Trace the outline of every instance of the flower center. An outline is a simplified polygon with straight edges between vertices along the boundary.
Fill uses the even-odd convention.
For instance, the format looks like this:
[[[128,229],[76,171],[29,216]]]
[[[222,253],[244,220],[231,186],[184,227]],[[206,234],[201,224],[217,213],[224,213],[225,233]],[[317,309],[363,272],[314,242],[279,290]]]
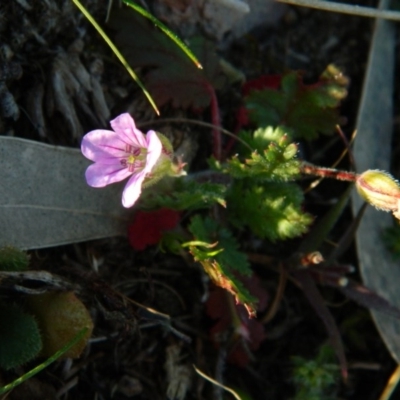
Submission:
[[[128,168],[129,172],[133,172],[132,173],[136,170],[143,168],[145,164],[145,159],[147,150],[144,148],[140,148],[134,147],[131,145],[126,145],[125,151],[126,153],[126,158],[121,159],[120,162],[123,167]]]

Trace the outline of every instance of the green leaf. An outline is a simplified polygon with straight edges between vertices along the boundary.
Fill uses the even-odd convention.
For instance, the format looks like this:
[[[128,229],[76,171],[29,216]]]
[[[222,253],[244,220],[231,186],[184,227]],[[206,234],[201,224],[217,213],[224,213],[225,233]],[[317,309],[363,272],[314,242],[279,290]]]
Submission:
[[[192,180],[186,179],[180,179],[175,182],[174,190],[168,194],[163,193],[161,194],[152,193],[146,197],[146,207],[153,208],[168,208],[176,210],[186,210],[184,211],[208,208],[217,203],[224,207],[226,207],[225,199],[227,187],[224,185],[208,182],[202,183]]]
[[[31,360],[38,354],[42,347],[42,342],[38,326],[34,318],[22,311],[20,307],[16,305],[10,305],[1,303],[0,306],[0,367],[7,369],[15,368]]]
[[[197,68],[203,69],[201,65],[189,48],[166,26],[160,21],[151,14],[144,9],[133,2],[129,0],[123,0],[124,3],[132,8],[137,12],[149,19],[160,29],[186,54],[188,58],[192,60]]]
[[[319,134],[331,134],[339,122],[339,116],[337,108],[342,100],[347,94],[348,79],[334,66],[330,64],[315,84],[307,85],[303,83],[301,72],[290,72],[282,78],[280,90],[268,89],[257,91],[252,91],[246,99],[246,106],[249,112],[250,120],[258,126],[274,126],[283,125],[292,130],[293,137],[311,140],[317,138]]]
[[[298,236],[306,232],[313,219],[310,215],[302,211],[301,206],[303,199],[303,195],[301,190],[296,184],[268,182],[262,185],[254,184],[247,184],[239,181],[233,187],[229,195],[228,202],[228,210],[232,219],[231,220],[236,226],[241,227],[247,226],[257,235],[262,238],[267,238],[272,241],[279,239],[286,239]]]
[[[208,275],[215,284],[227,290],[235,297],[236,301],[244,305],[248,311],[250,315],[255,315],[256,305],[257,299],[250,294],[238,277],[238,273],[242,275],[251,275],[252,271],[249,265],[246,255],[238,250],[238,244],[236,240],[227,229],[219,227],[216,221],[209,218],[203,218],[198,215],[192,218],[188,229],[200,243],[197,245],[193,242],[187,244],[191,253],[196,261],[200,262]],[[200,245],[208,242],[209,246]],[[211,247],[210,243],[215,243]]]
[[[325,345],[320,348],[319,353],[314,360],[308,360],[301,357],[292,357],[293,367],[293,381],[297,389],[295,400],[301,400],[305,399],[310,400],[328,400],[337,398],[337,391],[336,384],[340,381],[339,366],[333,363],[333,351],[329,346]]]
[[[229,175],[237,179],[252,178],[260,180],[277,181],[283,181],[292,180],[298,177],[300,172],[300,163],[295,158],[297,151],[297,146],[290,141],[287,130],[282,127],[273,128],[268,127],[256,130],[253,135],[246,133],[242,134],[242,139],[255,149],[244,162],[237,156],[230,158],[225,165],[221,165],[214,161],[211,162],[211,167]]]
[[[192,218],[192,219],[188,229],[194,236],[198,240],[208,243],[213,243],[218,242],[217,249],[221,249],[225,250],[216,256],[217,261],[221,263],[223,266],[228,266],[233,270],[235,270],[244,275],[251,275],[252,271],[250,268],[246,255],[238,250],[239,246],[235,238],[228,229],[220,227],[216,221],[210,218],[202,218],[198,215]],[[215,247],[212,251],[216,251]]]

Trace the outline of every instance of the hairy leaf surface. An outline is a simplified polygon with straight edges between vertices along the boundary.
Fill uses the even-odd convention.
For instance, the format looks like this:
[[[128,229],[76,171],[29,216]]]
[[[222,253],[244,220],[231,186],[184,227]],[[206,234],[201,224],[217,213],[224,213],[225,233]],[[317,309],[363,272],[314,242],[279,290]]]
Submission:
[[[254,184],[248,185],[242,182],[237,182],[233,187],[228,199],[228,210],[233,221],[239,227],[248,227],[257,235],[262,238],[267,238],[273,241],[280,239],[286,239],[298,236],[306,232],[310,223],[312,222],[312,217],[301,209],[301,205],[303,200],[303,195],[301,190],[296,184],[268,182],[261,185]]]

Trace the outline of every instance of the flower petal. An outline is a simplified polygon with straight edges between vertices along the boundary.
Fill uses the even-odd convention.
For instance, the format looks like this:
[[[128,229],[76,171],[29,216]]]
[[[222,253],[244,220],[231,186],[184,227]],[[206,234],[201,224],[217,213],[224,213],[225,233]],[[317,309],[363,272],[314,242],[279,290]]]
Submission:
[[[127,208],[132,207],[139,197],[141,193],[141,187],[147,173],[143,170],[133,175],[132,176],[127,183],[124,189],[122,197],[122,202],[123,206]]]
[[[162,144],[155,131],[152,130],[147,133],[146,139],[147,141],[147,148],[146,165],[144,169],[147,173],[151,172],[154,166],[157,162],[161,155],[162,151]]]
[[[86,180],[88,185],[94,187],[104,187],[110,184],[121,181],[126,178],[132,173],[126,168],[117,163],[107,165],[105,164],[96,163],[89,166],[86,170],[85,174]]]
[[[90,160],[103,163],[104,164],[111,164],[116,162],[116,159],[126,158],[126,143],[122,140],[118,134],[112,131],[104,130],[94,130],[85,135],[82,140],[81,146],[81,150],[84,156]]]
[[[147,144],[145,138],[143,134],[140,130],[136,128],[135,122],[128,112],[120,115],[116,118],[110,122],[113,129],[120,137],[124,141],[129,144],[131,144],[136,147],[146,148]]]

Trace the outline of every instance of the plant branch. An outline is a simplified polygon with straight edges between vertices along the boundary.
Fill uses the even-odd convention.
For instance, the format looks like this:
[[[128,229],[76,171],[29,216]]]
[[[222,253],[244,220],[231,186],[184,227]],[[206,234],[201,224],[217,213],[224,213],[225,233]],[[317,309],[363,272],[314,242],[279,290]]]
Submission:
[[[353,172],[346,171],[323,167],[317,166],[306,162],[302,162],[300,166],[301,173],[308,175],[321,177],[322,178],[329,178],[343,181],[356,182],[359,176],[359,175]]]

